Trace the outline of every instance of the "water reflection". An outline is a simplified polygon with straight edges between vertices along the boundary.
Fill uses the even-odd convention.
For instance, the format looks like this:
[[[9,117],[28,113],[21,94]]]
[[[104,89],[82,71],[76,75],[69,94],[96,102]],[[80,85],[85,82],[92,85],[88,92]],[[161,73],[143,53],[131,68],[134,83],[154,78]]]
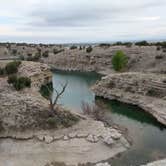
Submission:
[[[96,103],[102,107],[106,107],[104,108],[110,110],[113,114],[117,114],[121,116],[124,116],[135,121],[139,122],[143,124],[149,124],[159,128],[160,130],[164,130],[165,128],[165,126],[160,123],[152,116],[151,115],[140,108],[134,105],[125,104],[115,100],[110,100],[104,99],[100,97],[95,97]]]

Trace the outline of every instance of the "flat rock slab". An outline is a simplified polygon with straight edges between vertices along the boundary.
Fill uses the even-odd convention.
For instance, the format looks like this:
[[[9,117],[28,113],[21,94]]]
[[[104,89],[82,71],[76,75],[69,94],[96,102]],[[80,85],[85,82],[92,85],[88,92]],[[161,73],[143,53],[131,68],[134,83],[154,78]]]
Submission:
[[[110,132],[114,128],[105,127],[102,122],[92,120],[88,119],[89,120],[83,120],[76,125],[70,128],[54,131],[48,131],[43,132],[43,137],[41,131],[35,135],[30,139],[26,140],[22,140],[9,138],[4,138],[0,140],[0,166],[43,166],[46,164],[54,161],[59,162],[64,162],[67,164],[74,164],[91,162],[94,163],[99,162],[103,160],[106,160],[114,156],[127,150],[129,144],[122,134],[120,140],[114,140],[111,146],[104,142],[104,137],[106,136],[111,138],[111,134]],[[120,131],[114,129],[114,134],[115,132],[119,133]],[[81,138],[76,135],[81,135],[79,134],[82,133]],[[60,135],[60,137],[57,136]]]

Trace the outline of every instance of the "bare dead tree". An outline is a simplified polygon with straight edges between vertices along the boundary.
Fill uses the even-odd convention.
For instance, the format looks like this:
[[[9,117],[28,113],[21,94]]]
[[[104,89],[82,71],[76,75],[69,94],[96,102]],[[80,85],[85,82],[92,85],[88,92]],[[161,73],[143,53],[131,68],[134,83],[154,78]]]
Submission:
[[[81,105],[83,113],[88,116],[96,120],[103,120],[104,115],[105,111],[104,109],[100,109],[100,107],[99,107],[95,104],[91,104],[91,105],[85,102],[82,102],[82,105]]]
[[[48,92],[48,96],[45,97],[49,100],[49,103],[50,109],[52,113],[55,113],[56,109],[55,107],[57,104],[59,99],[63,94],[65,91],[68,84],[67,80],[65,84],[61,84],[61,88],[62,87],[60,91],[56,90],[58,89],[53,88],[53,89],[46,85],[44,86],[46,87]],[[53,100],[53,95],[55,91],[56,95],[56,96]]]

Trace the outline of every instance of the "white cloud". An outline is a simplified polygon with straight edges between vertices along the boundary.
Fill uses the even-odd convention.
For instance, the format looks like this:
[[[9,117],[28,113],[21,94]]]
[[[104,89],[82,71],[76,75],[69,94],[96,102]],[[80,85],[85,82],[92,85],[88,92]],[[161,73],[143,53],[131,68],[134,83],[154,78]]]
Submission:
[[[166,30],[163,28],[166,20],[165,9],[166,11],[166,1],[160,0],[124,0],[126,1],[118,0],[95,0],[91,1],[87,0],[42,0],[30,0],[26,1],[18,0],[1,0],[0,13],[0,32],[1,40],[4,39],[22,41],[32,41],[36,42],[40,40],[40,42],[69,42],[108,41],[146,39],[154,38],[158,39],[165,36],[166,38]]]

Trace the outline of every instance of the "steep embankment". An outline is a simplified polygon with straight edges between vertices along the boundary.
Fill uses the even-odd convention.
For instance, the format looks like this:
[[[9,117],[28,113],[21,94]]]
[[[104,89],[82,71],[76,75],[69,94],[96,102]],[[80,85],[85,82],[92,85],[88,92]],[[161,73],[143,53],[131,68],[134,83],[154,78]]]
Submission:
[[[132,104],[137,105],[154,116],[157,120],[165,125],[166,125],[166,76],[164,75],[159,75],[148,73],[145,74],[136,72],[132,72],[130,73],[111,74],[107,76],[102,78],[103,79],[95,84],[92,88],[96,95],[97,96],[99,96],[110,99],[115,99],[123,102]]]
[[[44,83],[46,81],[50,80],[52,76],[50,70],[48,66],[44,64],[31,62],[22,62],[18,69],[18,71],[17,75],[20,76],[25,76],[31,79],[31,88],[27,88],[21,91],[16,91],[13,86],[8,84],[7,79],[7,75],[5,78],[4,76],[0,78],[0,104],[1,102],[0,109],[0,113],[1,131],[3,131],[9,133],[18,130],[23,130],[33,128],[43,127],[46,117],[48,117],[48,102],[38,93],[40,85]],[[4,64],[8,63],[8,61],[5,61],[1,62],[1,67],[6,65]]]

